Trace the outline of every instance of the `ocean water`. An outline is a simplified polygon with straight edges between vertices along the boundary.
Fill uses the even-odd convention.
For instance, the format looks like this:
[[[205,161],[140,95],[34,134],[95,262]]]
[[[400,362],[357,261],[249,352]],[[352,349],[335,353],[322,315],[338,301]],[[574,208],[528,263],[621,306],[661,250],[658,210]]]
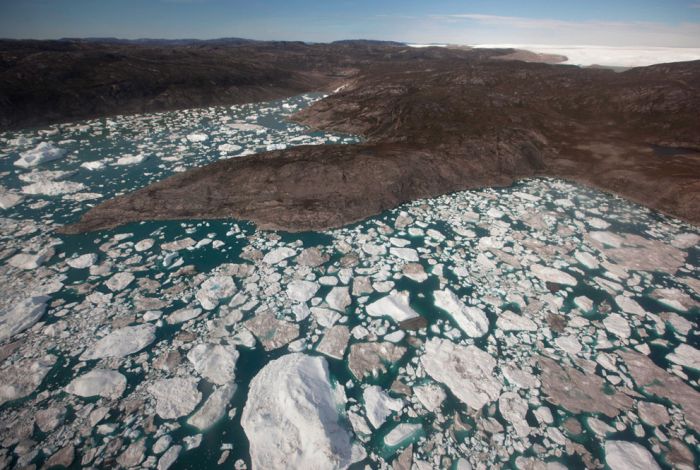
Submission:
[[[275,102],[103,119],[0,135],[0,196],[21,195],[21,202],[0,211],[0,283],[0,334],[23,313],[15,308],[23,299],[48,294],[45,313],[0,342],[0,368],[9,386],[0,390],[0,461],[8,466],[43,463],[71,442],[75,450],[72,466],[115,467],[131,444],[143,442],[139,463],[153,467],[163,454],[154,452],[154,442],[167,433],[182,449],[171,468],[204,468],[256,466],[250,449],[275,453],[271,442],[249,441],[241,415],[247,403],[261,398],[248,396],[250,382],[271,362],[295,352],[323,358],[337,403],[337,422],[365,454],[352,467],[385,468],[409,447],[418,468],[523,467],[536,462],[578,468],[606,463],[606,441],[619,440],[638,444],[664,469],[698,461],[697,432],[690,407],[699,400],[700,230],[611,195],[559,180],[534,178],[508,188],[467,191],[414,202],[341,229],[296,234],[256,230],[254,224],[240,220],[145,222],[71,237],[55,234],[54,226],[74,221],[93,204],[199,165],[290,145],[359,142],[358,137],[311,131],[287,118],[322,95],[305,95]],[[234,383],[238,386],[222,417],[204,430],[187,422],[219,385],[204,377],[186,355],[197,344],[218,344],[237,351]],[[153,324],[156,334],[145,346],[129,354],[86,360],[79,358],[99,340],[126,326]],[[160,416],[153,384],[175,377],[193,378],[201,395],[195,407],[172,419]],[[479,377],[480,364],[459,365],[454,381],[439,375],[427,346],[438,339],[463,348],[476,347],[495,364]],[[684,402],[645,386],[619,353],[634,350],[689,388]],[[75,395],[64,388],[96,368],[119,371],[127,383],[119,397]],[[565,398],[546,384],[548,375],[539,358],[551,358],[563,368],[597,377],[594,398],[575,392],[580,384],[572,383]],[[402,348],[399,359],[382,358],[380,367],[359,378],[350,353],[354,346],[374,342]],[[402,401],[376,428],[367,422],[366,389],[376,384],[388,398]],[[202,283],[221,278],[232,279],[235,293],[217,284],[209,294],[215,306],[182,323],[168,321],[184,308],[203,308]],[[26,169],[14,165],[23,153],[48,142],[67,153],[61,158]],[[327,333],[340,325],[352,333],[336,359],[317,350]],[[45,410],[66,409],[59,425],[25,426]],[[258,334],[250,320],[271,311],[283,326]],[[420,425],[397,445],[389,446],[384,438],[402,422]],[[639,412],[641,402],[662,404],[668,416],[653,424]],[[293,280],[305,280],[314,287],[308,300],[294,300]],[[437,405],[426,403],[415,391],[426,384],[440,391]],[[298,256],[311,247],[323,254],[316,267],[303,264]],[[262,344],[282,334],[282,327],[299,329],[277,349]],[[371,307],[387,297],[407,299],[398,309]],[[612,417],[604,413],[608,398],[628,397]],[[71,267],[69,263],[88,253],[97,256],[83,267]],[[314,422],[311,418],[291,424],[303,436]],[[439,365],[448,369],[461,361],[459,349]],[[447,290],[458,300],[451,307],[437,306]],[[114,286],[120,272],[134,277],[126,286]],[[48,364],[44,373],[24,373],[33,364]],[[497,389],[465,392],[490,380]],[[421,319],[417,326],[400,322],[401,314]],[[41,255],[36,263],[23,263],[20,254]],[[177,351],[170,368],[162,367],[163,358]],[[187,450],[187,441],[201,436],[200,444]],[[332,297],[339,289],[346,294],[340,304]],[[87,161],[104,164],[92,170],[83,166]],[[189,399],[185,394],[172,397],[178,404]],[[191,239],[177,248],[168,244]]]

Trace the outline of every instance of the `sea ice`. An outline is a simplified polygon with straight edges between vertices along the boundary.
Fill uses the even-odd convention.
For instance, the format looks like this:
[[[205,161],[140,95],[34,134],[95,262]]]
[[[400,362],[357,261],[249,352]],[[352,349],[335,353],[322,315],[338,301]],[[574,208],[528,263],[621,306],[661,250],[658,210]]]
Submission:
[[[572,276],[564,272],[554,268],[544,266],[537,264],[533,264],[530,268],[533,274],[542,281],[564,285],[574,286],[577,284],[577,280]]]
[[[314,297],[320,286],[315,282],[303,280],[292,280],[287,286],[287,294],[290,299],[300,302],[306,302]]]
[[[151,324],[142,324],[135,326],[128,326],[115,330],[106,336],[98,340],[81,355],[80,359],[84,360],[99,359],[109,357],[122,357],[137,352],[141,350],[153,342],[155,338],[156,327]]]
[[[113,292],[117,292],[121,291],[127,287],[136,278],[133,274],[129,272],[120,272],[113,275],[110,279],[105,282],[106,287]]]
[[[202,283],[196,294],[196,298],[199,302],[202,308],[206,310],[214,310],[218,305],[220,300],[226,298],[233,296],[237,291],[236,286],[232,277],[223,275],[218,275],[209,278]]]
[[[389,447],[396,447],[418,434],[422,429],[421,424],[415,423],[401,423],[392,429],[384,438],[384,443]]]
[[[115,399],[120,398],[126,388],[127,382],[125,377],[120,373],[116,371],[103,369],[94,369],[74,379],[65,387],[66,392],[82,397],[89,398],[87,397],[99,396],[110,399]]]
[[[193,133],[186,136],[187,140],[194,143],[199,142],[203,142],[209,139],[207,134],[199,133]]]
[[[211,427],[218,421],[224,417],[226,409],[232,398],[237,388],[236,384],[226,384],[214,390],[204,403],[188,420],[188,424],[201,430],[205,430]]]
[[[46,303],[52,299],[48,296],[41,295],[29,297],[14,304],[10,307],[4,308],[0,311],[0,343],[11,337],[33,326],[42,316],[46,310]]]
[[[233,382],[235,375],[235,368],[239,353],[234,347],[212,344],[199,344],[191,349],[187,355],[188,360],[192,363],[196,371],[203,377],[213,384],[222,385]]]
[[[489,321],[485,314],[480,308],[465,305],[454,292],[448,289],[434,292],[435,302],[435,306],[444,310],[449,313],[462,331],[471,337],[480,337],[487,333],[489,328]]]
[[[262,261],[267,264],[273,265],[281,262],[282,261],[295,255],[295,251],[288,247],[280,247],[269,252],[264,256]]]
[[[630,470],[634,469],[655,470],[660,470],[660,467],[649,451],[638,443],[618,440],[609,440],[604,443],[606,464],[613,470]]]
[[[270,362],[253,378],[241,419],[241,423],[250,444],[250,457],[253,468],[344,468],[363,457],[353,451],[352,435],[340,421],[336,396],[331,385],[326,361],[322,357],[293,353]]]
[[[120,166],[134,165],[139,164],[145,161],[149,157],[144,154],[138,154],[136,155],[126,155],[118,158],[114,164]]]
[[[486,404],[497,399],[502,386],[501,382],[493,376],[493,372],[497,362],[491,355],[472,345],[468,346],[456,345],[450,341],[437,338],[433,338],[425,343],[425,352],[421,357],[421,362],[426,372],[434,379],[445,384],[456,397],[473,409],[479,410]]]
[[[371,304],[367,305],[366,310],[369,315],[375,317],[389,316],[397,322],[399,322],[419,317],[419,314],[412,309],[409,304],[409,294],[406,290],[399,292],[394,292],[377,300]]]
[[[437,411],[447,397],[445,391],[438,384],[425,384],[413,388],[414,393],[420,402],[428,411],[433,412]]]
[[[681,344],[676,347],[673,353],[671,353],[666,356],[669,361],[694,370],[700,370],[700,350],[697,349],[687,344]]]
[[[148,388],[149,392],[156,399],[156,413],[163,419],[174,419],[188,415],[194,410],[201,400],[202,395],[197,388],[198,381],[192,377],[179,377],[168,379],[161,379],[151,384]]]
[[[57,147],[49,142],[42,142],[33,149],[20,154],[20,158],[14,162],[14,165],[23,168],[30,168],[46,162],[62,158],[66,153],[66,151]]]
[[[370,385],[363,392],[363,398],[365,403],[366,415],[368,420],[376,430],[384,423],[391,413],[400,411],[403,407],[403,400],[392,398],[379,387],[375,385]]]
[[[88,253],[71,259],[66,260],[66,264],[71,267],[75,269],[85,269],[95,264],[98,258],[96,254],[92,253]]]

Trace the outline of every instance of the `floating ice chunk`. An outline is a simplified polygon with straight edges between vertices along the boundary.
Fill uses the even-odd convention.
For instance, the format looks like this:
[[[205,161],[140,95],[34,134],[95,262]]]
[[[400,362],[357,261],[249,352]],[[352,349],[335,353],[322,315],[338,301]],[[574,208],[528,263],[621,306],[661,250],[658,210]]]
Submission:
[[[193,246],[196,242],[192,238],[188,237],[186,238],[167,243],[161,244],[161,250],[166,251],[175,252]]]
[[[85,269],[95,264],[98,258],[96,253],[88,253],[75,258],[69,259],[65,262],[71,267],[75,269]]]
[[[444,310],[449,313],[463,332],[471,337],[480,337],[487,333],[489,328],[489,322],[484,312],[480,308],[465,305],[454,292],[448,289],[434,292],[435,302],[435,306]]]
[[[637,405],[640,419],[649,425],[655,427],[669,423],[671,419],[665,405],[643,401],[639,401]]]
[[[517,191],[512,193],[514,194],[513,195],[521,199],[531,202],[537,202],[541,200],[542,199],[538,196],[530,194]]]
[[[147,388],[156,401],[156,413],[163,419],[175,419],[190,414],[201,401],[202,396],[197,387],[198,381],[192,377],[183,378],[179,377],[170,379],[162,379],[153,383]]]
[[[223,153],[231,153],[240,151],[243,148],[239,145],[226,143],[227,144],[222,144],[218,146],[218,150]]]
[[[384,340],[389,342],[396,343],[400,342],[405,336],[405,332],[404,331],[399,329],[391,333],[387,334],[383,337]]]
[[[419,314],[412,309],[409,304],[409,294],[406,290],[399,292],[394,292],[368,305],[365,309],[370,316],[376,317],[389,316],[397,322],[401,322],[410,319],[419,317]]]
[[[155,335],[156,327],[151,324],[143,324],[141,325],[124,327],[116,330],[107,335],[96,342],[81,355],[80,359],[84,360],[99,359],[107,357],[122,357],[139,351],[152,343],[155,339]]]
[[[157,470],[168,470],[175,462],[178,458],[182,450],[182,445],[176,445],[169,448],[160,458],[157,465]]]
[[[324,327],[329,328],[335,324],[341,317],[340,313],[334,310],[326,308],[318,307],[312,307],[311,310],[316,320],[319,325]]]
[[[622,339],[626,339],[630,337],[631,331],[630,327],[626,319],[622,316],[618,314],[610,314],[603,320],[603,324],[606,329],[607,330]]]
[[[22,187],[22,191],[24,194],[35,195],[57,196],[59,195],[70,194],[82,191],[86,188],[84,184],[76,182],[62,181],[41,181]]]
[[[272,265],[280,263],[282,261],[295,255],[295,251],[288,247],[281,247],[267,253],[263,258],[264,263]]]
[[[251,381],[248,398],[242,414],[241,423],[250,444],[250,457],[253,468],[345,468],[364,457],[364,453],[354,449],[352,436],[339,422],[337,394],[332,390],[326,360],[322,357],[293,353],[272,361],[265,366]]]
[[[366,387],[363,393],[363,398],[365,403],[366,415],[368,420],[373,427],[377,430],[384,423],[391,413],[400,411],[403,407],[403,400],[392,398],[387,394],[379,386],[374,385]]]
[[[0,342],[1,342],[31,327],[42,317],[46,310],[46,304],[51,298],[48,296],[33,296],[13,304],[12,307],[0,310]]]
[[[207,141],[206,140],[209,138],[207,134],[199,133],[193,133],[186,136],[187,140],[194,143]]]
[[[108,280],[104,284],[113,292],[118,292],[122,290],[128,286],[136,278],[133,274],[129,272],[119,272],[114,275]]]
[[[14,165],[23,168],[30,168],[46,162],[56,160],[62,158],[66,153],[66,151],[55,146],[49,142],[42,142],[33,149],[20,154],[20,158],[14,162]]]
[[[631,470],[635,469],[654,470],[659,470],[661,468],[647,449],[637,443],[618,440],[610,440],[605,442],[605,460],[607,465],[613,470]]]
[[[622,246],[624,240],[619,236],[613,233],[606,231],[593,231],[589,233],[589,234],[592,239],[601,243],[609,246],[614,248],[618,248]]]
[[[230,276],[218,275],[209,278],[202,283],[196,294],[196,298],[204,310],[214,310],[218,305],[220,300],[226,298],[233,296],[237,291],[233,278]]]
[[[390,253],[395,256],[406,261],[411,262],[418,262],[419,258],[418,254],[416,250],[411,248],[404,248],[390,247]]]
[[[297,257],[296,261],[299,265],[304,266],[313,267],[317,267],[325,263],[329,260],[329,256],[325,254],[317,247],[312,247],[304,249]]]
[[[235,375],[235,368],[239,353],[234,347],[212,344],[199,344],[191,349],[187,355],[188,360],[192,363],[196,371],[203,377],[213,384],[222,385],[233,382]]]
[[[153,239],[152,238],[149,238],[141,240],[134,245],[134,249],[138,252],[142,252],[148,250],[153,247],[154,243],[155,243]]]
[[[202,312],[202,308],[185,308],[172,312],[167,318],[167,323],[172,324],[177,324],[185,322],[193,319],[198,317]]]
[[[614,298],[616,303],[622,311],[632,314],[641,316],[645,316],[646,312],[637,302],[630,298],[622,295],[619,295]]]
[[[136,155],[126,155],[118,158],[114,164],[120,166],[134,165],[139,164],[145,161],[149,157],[144,154],[138,154]]]
[[[699,244],[700,244],[700,235],[693,233],[683,233],[676,236],[670,243],[675,247],[681,249],[688,249]]]
[[[442,404],[447,397],[446,393],[439,385],[433,384],[426,384],[415,387],[413,390],[416,396],[425,409],[431,412],[434,412],[439,409]]]
[[[241,121],[238,121],[228,124],[228,127],[240,131],[254,131],[258,132],[267,130],[264,126],[249,123]]]
[[[301,302],[306,302],[314,297],[314,296],[320,287],[318,283],[310,281],[300,280],[292,280],[287,287],[287,294],[290,299]]]
[[[81,167],[92,171],[104,169],[106,165],[103,161],[88,161],[90,162],[85,162],[81,164]]]
[[[266,351],[277,349],[289,343],[298,337],[299,333],[299,326],[295,324],[278,319],[268,311],[258,313],[252,318],[244,323],[245,327],[252,332],[261,343]]]
[[[592,310],[594,304],[593,301],[589,298],[585,296],[577,296],[579,297],[575,297],[574,301],[575,305],[583,311],[588,312]]]
[[[7,402],[28,396],[36,390],[52,367],[55,362],[55,356],[47,356],[39,360],[20,360],[3,369],[3,379],[0,385],[0,406]]]
[[[368,243],[366,243],[362,246],[362,250],[367,254],[371,256],[378,256],[386,254],[386,246]]]
[[[0,209],[9,209],[20,203],[24,199],[21,195],[9,192],[0,187]]]
[[[498,219],[502,218],[505,214],[500,210],[494,207],[490,207],[486,213],[486,215],[493,218]]]
[[[199,240],[194,247],[194,249],[198,249],[208,245],[212,243],[213,240],[209,238],[204,238],[200,240]]]
[[[415,437],[422,429],[422,425],[417,423],[416,424],[408,423],[401,423],[391,430],[384,438],[384,443],[389,447],[395,447]]]
[[[530,268],[532,272],[536,277],[545,282],[549,282],[564,285],[574,286],[577,284],[577,280],[572,276],[564,272],[554,268],[544,266],[537,264],[533,264]]]
[[[432,378],[446,385],[456,397],[473,409],[479,410],[486,404],[498,398],[502,386],[501,382],[494,377],[493,372],[496,366],[496,361],[491,355],[472,345],[468,346],[456,345],[449,341],[437,338],[433,338],[425,343],[425,352],[420,359],[424,369]]]
[[[19,269],[28,270],[36,269],[50,259],[53,255],[53,250],[44,250],[40,252],[32,254],[28,253],[20,253],[15,255],[7,261],[9,265]]]
[[[366,376],[371,375],[376,376],[386,372],[388,365],[399,360],[408,351],[405,347],[386,342],[368,342],[366,343],[356,343],[351,345],[348,357],[348,367],[355,377],[359,380],[363,380]],[[355,327],[352,334],[356,337],[367,333],[366,329],[361,332],[357,331],[359,327]]]
[[[591,227],[601,230],[603,230],[607,229],[610,225],[609,223],[602,219],[593,217],[593,218],[588,219],[587,222]]]
[[[428,276],[425,270],[421,264],[415,263],[406,263],[402,268],[402,272],[404,276],[416,282],[422,283],[427,280]]]
[[[505,311],[499,315],[496,322],[496,326],[503,331],[536,331],[538,328],[536,323],[530,319],[522,315],[519,315],[511,311]]]
[[[335,359],[342,360],[350,337],[350,332],[347,326],[341,325],[333,325],[326,333],[316,349],[319,352]]]
[[[581,345],[575,336],[571,335],[566,336],[560,336],[556,338],[555,343],[559,348],[568,353],[572,355],[577,355],[582,349]]]
[[[700,370],[700,350],[686,344],[680,344],[674,351],[666,356],[667,359],[672,362],[691,369]]]
[[[205,430],[211,427],[225,415],[226,409],[237,388],[236,384],[227,384],[218,388],[206,399],[204,403],[188,420],[187,423],[201,430]]]
[[[583,266],[591,270],[596,269],[600,266],[596,258],[587,252],[577,251],[574,256]]]
[[[127,382],[125,377],[117,371],[104,369],[93,369],[85,374],[74,379],[64,388],[66,392],[85,398],[99,396],[110,399],[115,399],[120,398],[126,388]]]
[[[330,308],[343,312],[351,303],[351,299],[348,287],[333,287],[326,297],[326,302]]]
[[[527,401],[522,398],[515,392],[505,392],[499,397],[498,404],[499,410],[504,419],[512,425],[517,435],[522,438],[526,437],[530,434],[531,430],[527,422],[526,415],[529,409]]]

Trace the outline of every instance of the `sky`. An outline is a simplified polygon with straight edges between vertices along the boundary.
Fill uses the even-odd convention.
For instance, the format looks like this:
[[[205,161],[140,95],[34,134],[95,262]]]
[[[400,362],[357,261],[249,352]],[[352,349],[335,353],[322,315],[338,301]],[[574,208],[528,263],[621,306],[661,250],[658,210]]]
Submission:
[[[417,0],[133,0],[0,0],[0,37],[47,39],[66,37],[173,38],[199,38],[240,37],[265,40],[297,40],[313,42],[325,42],[342,39],[370,39],[393,40],[412,43],[579,45],[625,46],[700,47],[700,0],[465,0],[459,1]]]

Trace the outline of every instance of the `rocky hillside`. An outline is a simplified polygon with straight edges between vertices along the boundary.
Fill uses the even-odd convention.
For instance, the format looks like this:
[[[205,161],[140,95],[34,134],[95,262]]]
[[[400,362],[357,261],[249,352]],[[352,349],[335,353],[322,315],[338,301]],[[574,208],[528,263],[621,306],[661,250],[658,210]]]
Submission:
[[[308,45],[294,42],[261,42],[238,40],[186,41],[124,41],[96,40],[24,41],[0,40],[0,130],[44,125],[52,123],[120,114],[129,114],[260,101],[285,97],[305,92],[332,89],[370,64],[391,62],[408,57],[418,60],[434,57],[464,57],[464,52],[448,50],[418,50],[392,43],[355,42],[350,41],[333,44]]]
[[[484,51],[429,50],[417,52],[399,48],[378,60],[369,60],[346,80],[346,88],[296,116],[299,121],[315,127],[364,135],[367,143],[350,146],[302,147],[225,161],[185,173],[100,205],[87,213],[79,223],[64,229],[69,232],[100,229],[143,219],[221,218],[234,217],[253,220],[263,227],[295,231],[340,226],[412,200],[470,188],[508,184],[522,177],[547,176],[571,179],[606,190],[696,223],[700,222],[700,87],[700,62],[655,66],[618,73],[608,70],[494,60]],[[662,156],[653,147],[688,149],[677,156]]]

